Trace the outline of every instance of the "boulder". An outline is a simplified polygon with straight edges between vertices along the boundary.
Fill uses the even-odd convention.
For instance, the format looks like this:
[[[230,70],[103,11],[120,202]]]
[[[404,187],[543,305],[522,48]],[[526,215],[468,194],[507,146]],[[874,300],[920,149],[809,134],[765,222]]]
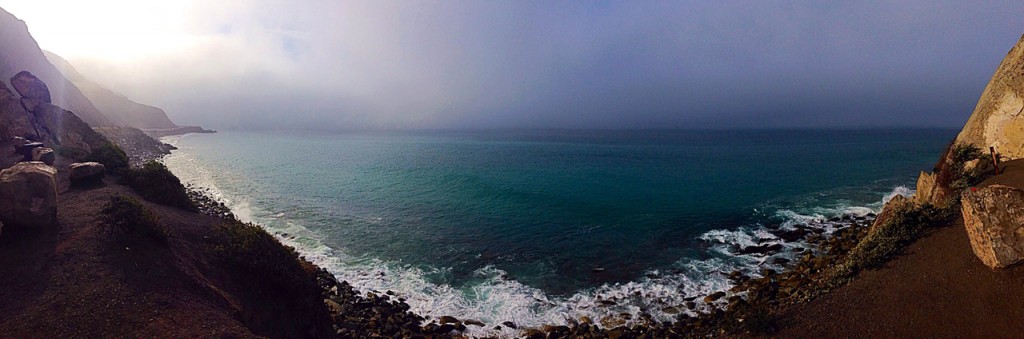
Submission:
[[[96,162],[86,162],[84,163],[75,163],[70,166],[70,179],[72,184],[100,181],[105,175],[105,166]]]
[[[34,149],[41,148],[45,145],[39,142],[29,142],[19,146],[15,146],[15,153],[22,155],[25,161],[31,161],[33,156]]]
[[[55,159],[55,153],[53,149],[44,147],[34,148],[32,151],[32,161],[39,161],[45,163],[46,165],[53,166]]]
[[[10,79],[12,85],[15,89],[22,97],[42,103],[52,103],[50,92],[44,82],[28,71],[22,71]]]
[[[0,221],[8,225],[28,226],[33,227],[52,225],[56,223],[57,200],[56,169],[41,162],[22,162],[0,172]]]
[[[14,136],[16,137],[11,138],[11,141],[15,151],[17,153],[20,147],[30,142],[30,141],[24,138],[19,136]]]
[[[913,201],[919,205],[924,205],[928,204],[936,206],[941,206],[945,204],[947,194],[946,190],[936,184],[936,174],[921,171],[916,186],[916,192]]]
[[[992,268],[1005,268],[1020,262],[1024,257],[1024,190],[1002,185],[993,185],[988,187],[966,190],[962,195],[962,213],[972,249],[975,254],[983,263]]]
[[[868,235],[871,235],[877,232],[880,228],[880,226],[887,223],[896,215],[897,211],[912,208],[914,203],[912,200],[908,199],[901,195],[896,195],[884,205],[882,211],[879,213],[868,231]]]

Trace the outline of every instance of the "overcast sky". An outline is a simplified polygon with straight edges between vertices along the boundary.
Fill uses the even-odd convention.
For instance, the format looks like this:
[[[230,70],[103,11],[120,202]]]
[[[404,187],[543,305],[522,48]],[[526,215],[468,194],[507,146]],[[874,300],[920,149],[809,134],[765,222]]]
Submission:
[[[110,0],[92,1],[0,0],[1,6],[25,21],[41,46],[65,57],[86,76],[140,102],[163,107],[175,122],[221,128],[399,129],[440,128],[679,128],[834,127],[904,126],[957,127],[963,124],[999,62],[1024,32],[1024,4],[1019,1],[859,1],[841,6],[829,1],[401,1],[169,1]]]

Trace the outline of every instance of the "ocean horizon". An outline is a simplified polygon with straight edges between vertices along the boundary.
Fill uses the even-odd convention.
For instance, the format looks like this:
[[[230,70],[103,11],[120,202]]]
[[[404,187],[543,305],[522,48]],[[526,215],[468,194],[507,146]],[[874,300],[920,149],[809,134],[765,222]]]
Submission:
[[[364,292],[394,293],[405,299],[417,314],[477,319],[489,324],[511,321],[524,326],[559,324],[585,316],[595,320],[618,316],[626,322],[673,320],[679,313],[693,314],[721,306],[725,301],[703,302],[702,297],[732,287],[727,275],[736,270],[757,277],[763,269],[777,269],[812,247],[801,239],[786,239],[785,232],[806,228],[825,235],[858,222],[868,222],[894,194],[910,195],[919,170],[930,171],[940,151],[957,135],[954,129],[886,129],[682,130],[536,130],[374,132],[277,132],[227,131],[162,138],[179,149],[163,160],[183,182],[226,204],[241,220],[259,224],[308,259]],[[491,329],[471,329],[473,334],[494,334]]]

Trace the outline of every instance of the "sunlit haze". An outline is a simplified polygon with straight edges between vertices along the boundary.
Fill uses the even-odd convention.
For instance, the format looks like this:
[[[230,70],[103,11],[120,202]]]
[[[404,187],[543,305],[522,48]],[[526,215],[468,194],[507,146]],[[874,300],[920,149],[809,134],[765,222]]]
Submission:
[[[995,66],[1020,33],[1021,4],[1013,1],[945,3],[898,1],[836,5],[813,2],[523,2],[171,1],[69,1],[1,0],[0,6],[25,21],[41,47],[63,56],[89,78],[144,103],[163,107],[175,122],[222,128],[372,129],[469,128],[700,128],[925,126],[949,127],[962,125]]]

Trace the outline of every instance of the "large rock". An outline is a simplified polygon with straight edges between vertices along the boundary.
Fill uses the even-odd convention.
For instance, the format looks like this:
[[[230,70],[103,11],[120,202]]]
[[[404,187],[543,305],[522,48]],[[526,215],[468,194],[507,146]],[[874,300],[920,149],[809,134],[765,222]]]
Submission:
[[[15,146],[15,152],[20,155],[22,155],[25,161],[31,161],[34,150],[38,148],[42,148],[45,146],[41,143],[37,142],[30,142],[19,145]]]
[[[36,101],[40,103],[52,103],[50,92],[45,83],[27,70],[18,73],[10,79],[12,85],[15,89],[22,97]]]
[[[87,162],[83,163],[75,163],[70,166],[70,179],[72,184],[96,182],[102,179],[105,175],[105,166],[96,162]]]
[[[55,161],[55,153],[53,149],[44,147],[39,148],[32,149],[32,161],[39,161],[49,166],[53,166]]]
[[[973,144],[984,150],[993,145],[1002,156],[1012,159],[1024,158],[1024,120],[1022,116],[1024,112],[1024,35],[1021,40],[1012,48],[999,66],[983,92],[973,113],[956,139],[957,142]]]
[[[921,171],[916,184],[916,192],[913,201],[919,205],[931,205],[941,207],[946,206],[949,202],[947,189],[937,184],[937,174]]]
[[[0,221],[10,226],[48,226],[56,223],[57,200],[56,169],[41,162],[22,162],[0,172]]]
[[[884,205],[881,211],[876,217],[871,227],[869,228],[868,235],[874,234],[881,228],[880,226],[890,222],[896,214],[903,210],[913,208],[914,202],[910,199],[906,198],[902,195],[896,195]]]
[[[1004,268],[1015,264],[1024,259],[1024,190],[1002,185],[994,185],[983,188],[966,190],[962,195],[962,212],[965,225],[973,251],[979,259],[988,266],[994,268]]]

